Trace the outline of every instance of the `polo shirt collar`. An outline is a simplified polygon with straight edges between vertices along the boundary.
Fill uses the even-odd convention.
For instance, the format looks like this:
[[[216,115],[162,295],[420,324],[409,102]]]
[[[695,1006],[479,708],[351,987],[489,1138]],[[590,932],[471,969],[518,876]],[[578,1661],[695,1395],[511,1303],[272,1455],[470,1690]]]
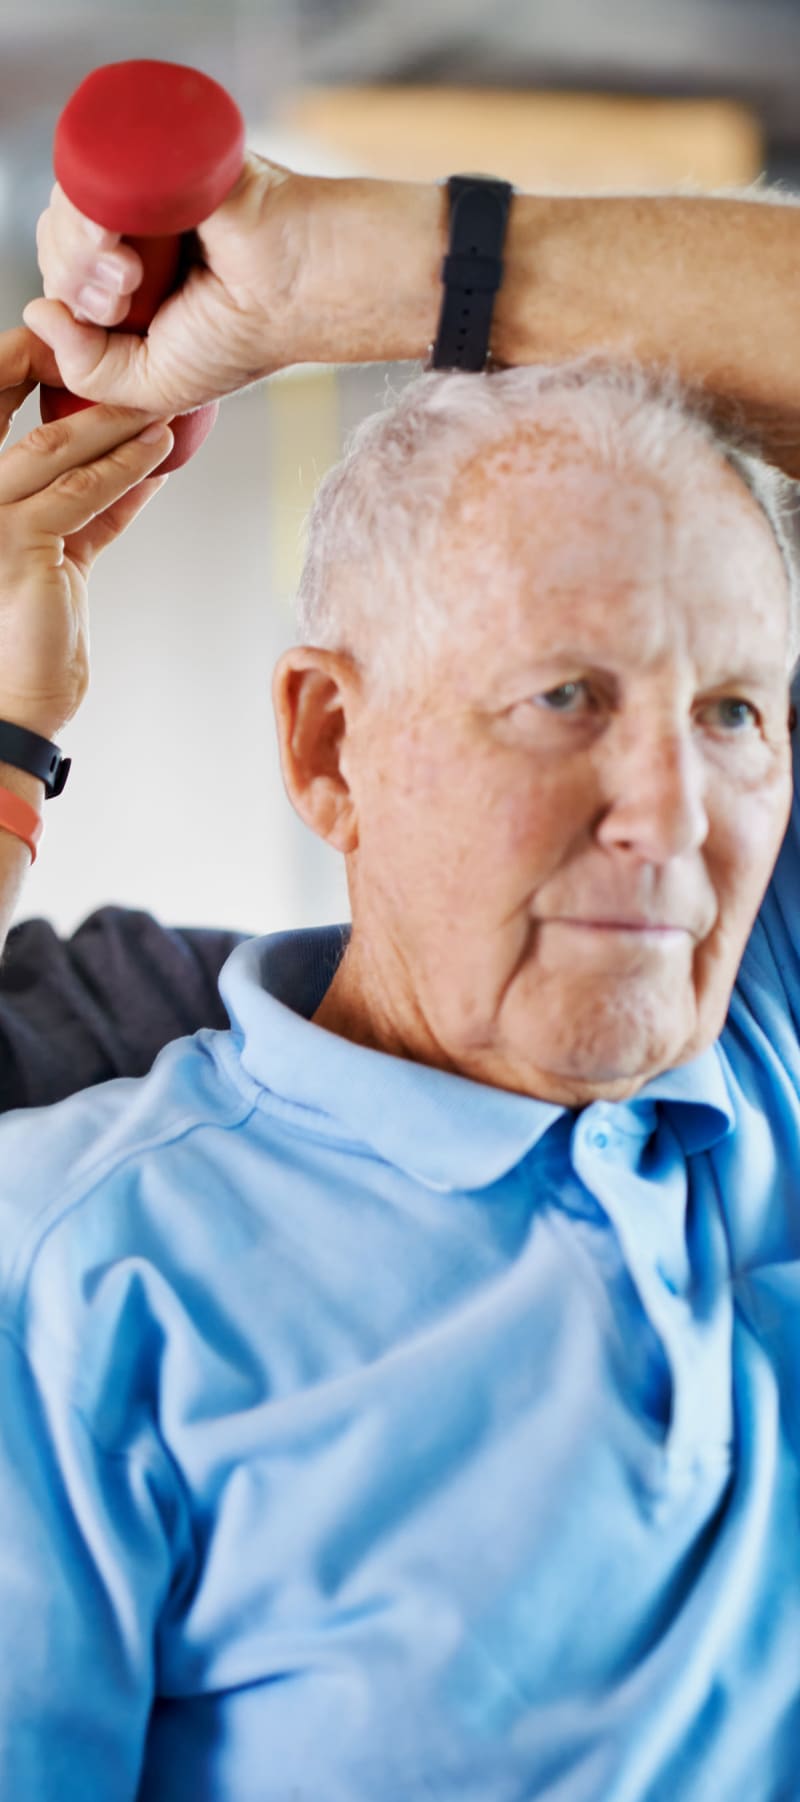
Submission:
[[[312,1022],[349,941],[349,926],[334,926],[276,934],[242,942],[223,966],[219,987],[235,1033],[241,1035],[240,1058],[245,1072],[267,1092],[326,1118],[382,1158],[434,1190],[480,1190],[497,1181],[527,1156],[556,1120],[579,1111],[512,1092],[347,1041]],[[654,1078],[630,1103],[593,1105],[610,1116],[624,1111],[633,1130],[655,1130],[657,1102],[664,1102],[685,1152],[697,1152],[719,1142],[733,1127],[733,1110],[714,1046],[697,1060]]]
[[[735,1110],[725,1079],[718,1047],[714,1043],[697,1058],[660,1074],[645,1085],[633,1103],[625,1104],[635,1108],[638,1103],[662,1103],[687,1157],[711,1149],[735,1130]]]

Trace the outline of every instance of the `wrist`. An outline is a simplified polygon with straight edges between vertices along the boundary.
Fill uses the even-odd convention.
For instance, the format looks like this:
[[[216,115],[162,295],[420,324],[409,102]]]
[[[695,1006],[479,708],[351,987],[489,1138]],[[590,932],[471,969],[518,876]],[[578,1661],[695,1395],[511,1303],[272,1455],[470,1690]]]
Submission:
[[[36,777],[11,765],[0,762],[0,787],[9,791],[39,810],[43,809],[45,794],[44,782]]]
[[[17,778],[20,773],[12,766],[0,764],[0,855],[5,873],[15,866],[17,856],[22,857],[21,846],[27,851],[31,864],[35,862],[44,827],[42,800],[35,797],[25,785],[21,785]],[[38,784],[43,791],[44,785]]]
[[[0,720],[52,741],[57,739],[64,730],[77,710],[77,703],[70,713],[69,706],[54,707],[51,701],[36,702],[26,697],[16,697],[0,692]]]
[[[34,733],[53,742],[56,734],[53,724],[53,716],[31,706],[10,700],[6,702],[0,694],[0,720]],[[0,787],[5,788],[41,811],[45,800],[45,785],[43,780],[14,764],[7,763],[0,756]]]
[[[306,250],[300,261],[299,287],[292,296],[292,361],[344,363],[425,359],[435,336],[441,302],[441,265],[448,243],[448,206],[445,186],[356,178],[344,180],[307,179],[305,214]]]

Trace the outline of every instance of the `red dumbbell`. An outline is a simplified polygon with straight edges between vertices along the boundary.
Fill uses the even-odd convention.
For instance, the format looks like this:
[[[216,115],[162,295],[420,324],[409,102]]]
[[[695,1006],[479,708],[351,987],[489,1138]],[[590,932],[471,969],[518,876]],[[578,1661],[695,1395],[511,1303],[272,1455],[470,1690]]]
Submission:
[[[54,145],[54,172],[63,190],[80,212],[106,229],[120,234],[138,251],[144,266],[144,280],[132,297],[128,315],[115,330],[144,336],[155,311],[181,280],[182,234],[193,230],[221,204],[242,173],[245,142],[244,120],[233,100],[215,80],[192,68],[154,60],[136,60],[107,65],[92,72],[78,87],[58,120]],[[171,420],[174,448],[153,473],[166,473],[184,464],[205,441],[217,415],[217,401]],[[41,419],[47,423],[91,404],[62,388],[41,386]]]

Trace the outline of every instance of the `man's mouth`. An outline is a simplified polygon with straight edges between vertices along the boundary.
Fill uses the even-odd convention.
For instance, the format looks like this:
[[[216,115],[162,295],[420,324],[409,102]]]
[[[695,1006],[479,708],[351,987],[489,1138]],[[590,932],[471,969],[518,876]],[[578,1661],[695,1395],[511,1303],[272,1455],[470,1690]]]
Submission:
[[[566,919],[552,922],[564,924],[586,930],[622,933],[635,933],[648,936],[660,936],[666,938],[676,938],[687,933],[685,928],[647,920]]]

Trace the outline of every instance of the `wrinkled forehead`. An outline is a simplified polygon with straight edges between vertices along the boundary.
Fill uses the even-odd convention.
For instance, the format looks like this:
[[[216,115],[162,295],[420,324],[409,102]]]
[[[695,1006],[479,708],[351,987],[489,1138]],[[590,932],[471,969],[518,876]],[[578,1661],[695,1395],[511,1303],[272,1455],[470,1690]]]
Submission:
[[[495,643],[500,622],[517,638],[580,632],[620,639],[621,633],[645,655],[658,655],[659,639],[680,633],[709,643],[715,634],[733,636],[741,656],[768,643],[778,658],[788,647],[789,589],[783,558],[766,515],[737,472],[710,445],[687,442],[687,456],[664,476],[632,462],[615,469],[569,438],[556,444],[521,438],[474,458],[456,485],[442,520],[440,568],[464,623],[493,622]]]

